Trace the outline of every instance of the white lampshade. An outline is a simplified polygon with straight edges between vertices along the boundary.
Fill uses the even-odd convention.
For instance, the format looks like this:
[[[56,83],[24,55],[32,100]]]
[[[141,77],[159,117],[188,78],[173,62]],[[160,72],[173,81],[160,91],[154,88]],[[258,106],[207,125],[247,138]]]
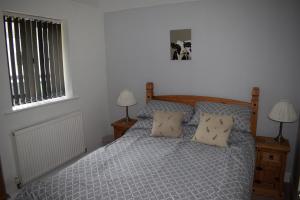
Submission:
[[[297,120],[297,114],[295,110],[293,105],[290,103],[286,101],[282,100],[274,105],[274,106],[269,114],[269,118],[275,121],[282,122],[293,122]]]
[[[136,104],[136,101],[134,96],[132,92],[126,89],[124,90],[123,90],[120,94],[118,98],[117,103],[120,106],[131,106]]]

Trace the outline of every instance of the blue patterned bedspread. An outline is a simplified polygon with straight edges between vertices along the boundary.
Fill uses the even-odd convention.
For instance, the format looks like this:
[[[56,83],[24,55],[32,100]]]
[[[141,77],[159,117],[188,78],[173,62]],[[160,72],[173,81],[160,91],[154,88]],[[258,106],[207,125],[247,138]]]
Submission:
[[[144,199],[171,200],[175,199],[190,200],[196,199],[207,200],[251,200],[251,194],[255,155],[254,138],[248,133],[232,132],[229,141],[229,147],[223,148],[192,142],[191,138],[196,130],[195,126],[183,126],[184,137],[175,139],[150,137],[151,128],[143,125],[148,121],[139,120],[125,135],[114,142],[91,153],[76,162],[53,175],[42,178],[27,185],[18,193],[16,200],[23,200],[43,199],[52,200],[56,199],[85,200],[102,200],[115,199],[122,200],[135,199],[140,200]]]

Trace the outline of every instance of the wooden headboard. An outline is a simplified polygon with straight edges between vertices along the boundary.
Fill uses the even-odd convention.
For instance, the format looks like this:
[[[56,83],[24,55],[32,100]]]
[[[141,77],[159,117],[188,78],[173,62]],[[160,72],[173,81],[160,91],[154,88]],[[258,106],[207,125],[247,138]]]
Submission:
[[[187,104],[194,106],[195,106],[196,102],[201,101],[220,103],[237,105],[250,107],[252,111],[251,116],[251,130],[252,134],[255,138],[256,135],[257,123],[258,108],[259,102],[259,92],[260,92],[258,87],[253,87],[252,90],[252,94],[251,92],[252,97],[250,102],[241,101],[239,100],[229,99],[214,97],[201,96],[191,95],[155,95],[154,92],[154,85],[152,82],[148,82],[147,84],[146,82],[146,103],[150,100],[158,100],[175,102]]]

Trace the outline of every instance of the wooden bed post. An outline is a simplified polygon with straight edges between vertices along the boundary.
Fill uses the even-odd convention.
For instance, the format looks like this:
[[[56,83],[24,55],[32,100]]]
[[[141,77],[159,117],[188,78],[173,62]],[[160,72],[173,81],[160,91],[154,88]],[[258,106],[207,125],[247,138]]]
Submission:
[[[260,91],[258,87],[253,87],[252,90],[251,107],[252,107],[251,120],[251,131],[253,136],[256,136],[257,123],[258,111],[259,97]]]
[[[147,103],[153,98],[154,94],[154,87],[153,82],[147,82],[146,85],[146,103]]]

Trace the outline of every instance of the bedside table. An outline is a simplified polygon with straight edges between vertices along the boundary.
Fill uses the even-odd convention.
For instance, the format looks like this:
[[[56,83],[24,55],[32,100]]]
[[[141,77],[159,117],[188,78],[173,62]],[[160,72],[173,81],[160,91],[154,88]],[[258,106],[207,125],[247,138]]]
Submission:
[[[290,146],[288,140],[286,140],[282,143],[277,143],[273,138],[269,137],[257,136],[256,139],[256,158],[255,173],[253,187],[253,192],[257,195],[265,196],[269,196],[279,200],[279,199],[283,199],[283,191],[284,177],[286,162],[287,155],[290,150]]]
[[[0,200],[4,200],[7,199],[7,195],[6,193],[5,186],[2,173],[1,164],[0,162]]]
[[[128,123],[126,122],[126,118],[123,118],[119,120],[112,123],[111,125],[114,129],[114,139],[118,139],[119,137],[123,136],[126,131],[132,126],[136,123],[137,120],[135,119],[130,119]]]

